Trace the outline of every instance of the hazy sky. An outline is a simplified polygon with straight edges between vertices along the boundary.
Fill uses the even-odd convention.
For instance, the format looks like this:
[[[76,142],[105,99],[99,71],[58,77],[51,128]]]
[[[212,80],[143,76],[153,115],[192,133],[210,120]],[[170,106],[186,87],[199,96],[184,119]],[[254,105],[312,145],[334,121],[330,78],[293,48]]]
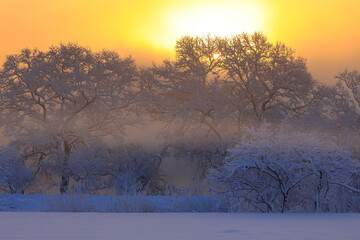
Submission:
[[[4,61],[6,55],[16,53],[21,49],[27,47],[44,49],[61,42],[78,42],[95,50],[106,49],[119,51],[122,56],[132,55],[140,63],[149,63],[167,57],[171,57],[176,40],[183,35],[204,35],[208,33],[224,36],[244,32],[261,31],[268,36],[271,41],[281,41],[296,49],[298,54],[308,59],[309,68],[315,77],[321,80],[331,82],[336,73],[346,68],[360,70],[360,0],[210,0],[77,0],[0,0],[0,63]]]

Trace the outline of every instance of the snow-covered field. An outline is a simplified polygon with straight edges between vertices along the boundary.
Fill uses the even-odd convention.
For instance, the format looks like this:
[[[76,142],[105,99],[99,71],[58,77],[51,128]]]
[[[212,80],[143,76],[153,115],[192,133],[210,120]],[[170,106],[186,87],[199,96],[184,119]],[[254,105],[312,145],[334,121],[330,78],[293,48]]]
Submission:
[[[270,240],[309,240],[313,239],[336,240],[355,240],[360,239],[360,214],[239,214],[217,213],[57,213],[1,212],[0,217],[0,240],[64,240],[75,239],[118,240],[139,240],[143,239],[150,240],[231,240],[253,239]]]
[[[75,195],[65,196],[55,195],[51,196],[41,195],[14,195],[0,195],[0,236],[0,240],[82,240],[86,239],[93,240],[178,240],[228,240],[257,239],[266,240],[270,239],[277,240],[356,240],[360,239],[360,214],[302,214],[218,213],[169,213],[169,211],[201,211],[211,210],[213,199],[205,197],[151,197],[126,197],[114,198],[110,196],[87,196]],[[108,213],[105,211],[142,211],[143,209],[162,212],[154,213]],[[98,211],[96,213],[51,212],[54,211]]]
[[[0,194],[0,212],[103,212],[159,212],[219,212],[217,201],[215,197],[211,196],[140,196],[132,196],[76,195],[46,195],[34,194],[30,195],[20,194]]]

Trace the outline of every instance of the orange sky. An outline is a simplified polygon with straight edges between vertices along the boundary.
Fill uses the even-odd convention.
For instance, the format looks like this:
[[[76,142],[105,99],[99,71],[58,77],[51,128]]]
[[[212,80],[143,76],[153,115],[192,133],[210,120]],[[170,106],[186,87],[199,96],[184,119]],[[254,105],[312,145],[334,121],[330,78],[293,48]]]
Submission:
[[[297,53],[308,59],[309,68],[315,77],[323,81],[332,82],[335,74],[345,68],[360,70],[360,0],[251,0],[136,0],[0,0],[0,62],[4,61],[6,55],[16,53],[21,49],[25,47],[45,49],[51,45],[72,41],[99,50],[103,48],[119,51],[124,56],[131,54],[140,63],[149,63],[153,60],[157,61],[166,57],[171,57],[176,39],[183,35],[203,35],[208,33],[225,36],[245,31],[250,32],[257,30],[262,31],[273,41],[279,40],[296,49]]]

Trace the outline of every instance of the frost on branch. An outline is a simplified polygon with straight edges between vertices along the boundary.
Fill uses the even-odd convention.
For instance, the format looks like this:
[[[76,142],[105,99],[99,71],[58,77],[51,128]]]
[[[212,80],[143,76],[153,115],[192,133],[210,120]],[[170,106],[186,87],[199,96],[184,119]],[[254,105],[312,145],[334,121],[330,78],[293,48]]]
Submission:
[[[230,153],[221,167],[212,169],[208,172],[207,181],[211,187],[211,191],[223,196],[233,211],[285,212],[343,212],[358,211],[360,191],[354,184],[358,178],[360,170],[360,164],[358,160],[352,158],[350,152],[343,150],[331,140],[314,133],[298,132],[286,127],[272,129],[266,124],[257,129],[249,128],[244,131],[244,136]]]
[[[8,193],[24,193],[26,185],[31,181],[33,175],[31,170],[30,170],[24,165],[24,161],[16,151],[15,149],[8,147],[0,147],[0,191]]]
[[[69,167],[71,170],[71,189],[75,192],[92,194],[107,193],[112,193],[118,195],[153,194],[157,194],[162,183],[162,177],[160,168],[161,160],[156,154],[144,150],[141,146],[132,144],[126,145],[120,145],[109,147],[100,143],[93,144],[76,149],[69,160]]]

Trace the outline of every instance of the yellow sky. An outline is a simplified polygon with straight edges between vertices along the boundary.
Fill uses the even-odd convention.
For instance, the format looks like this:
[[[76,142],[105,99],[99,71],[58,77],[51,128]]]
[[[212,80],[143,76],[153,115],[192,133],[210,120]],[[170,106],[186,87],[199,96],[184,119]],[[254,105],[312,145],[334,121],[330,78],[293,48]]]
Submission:
[[[294,48],[302,56],[308,59],[309,67],[314,76],[321,80],[331,82],[336,73],[345,68],[360,70],[360,0],[354,0],[213,0],[69,0],[0,0],[0,62],[4,61],[6,55],[14,53],[25,47],[45,49],[50,46],[62,42],[76,42],[96,50],[104,48],[119,51],[121,55],[126,56],[130,54],[140,63],[148,63],[171,56],[176,39],[183,35],[204,35],[208,33],[225,36],[245,31],[250,32],[257,30],[262,31],[273,41],[279,40]]]

